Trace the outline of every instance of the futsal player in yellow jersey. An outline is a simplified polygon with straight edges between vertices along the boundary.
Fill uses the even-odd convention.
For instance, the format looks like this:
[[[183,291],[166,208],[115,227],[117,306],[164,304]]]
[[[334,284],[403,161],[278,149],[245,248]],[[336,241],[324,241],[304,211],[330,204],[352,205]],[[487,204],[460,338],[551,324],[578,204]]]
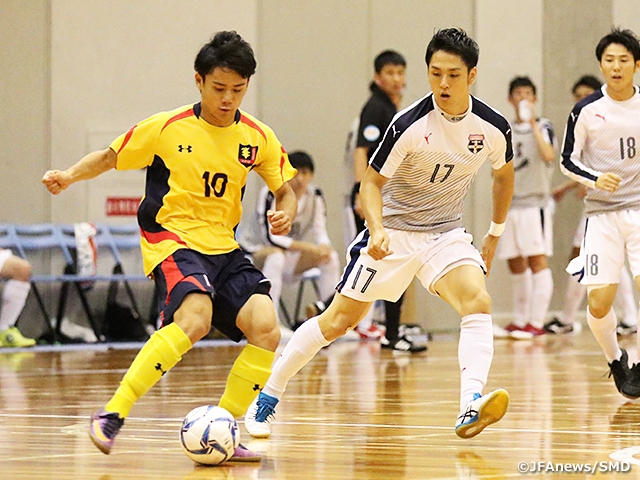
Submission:
[[[103,409],[91,415],[90,438],[103,453],[109,454],[115,438],[134,403],[189,351],[192,345],[208,333],[212,324],[235,342],[246,336],[248,342],[231,369],[220,405],[236,416],[242,415],[268,379],[280,335],[273,304],[269,296],[270,283],[243,255],[234,237],[242,212],[241,200],[249,170],[255,170],[275,194],[277,209],[268,214],[272,234],[288,234],[297,210],[296,198],[288,182],[296,173],[278,139],[269,127],[239,109],[256,66],[253,50],[236,32],[219,32],[200,51],[195,60],[195,78],[202,102],[150,116],[116,139],[107,149],[90,153],[67,170],[46,171],[42,181],[51,193],[58,194],[75,182],[93,178],[113,168],[120,170],[147,168],[145,194],[138,211],[145,273],[153,278],[159,290],[161,328],[153,334],[137,355],[115,394]],[[231,460],[259,462],[260,456],[240,445]]]

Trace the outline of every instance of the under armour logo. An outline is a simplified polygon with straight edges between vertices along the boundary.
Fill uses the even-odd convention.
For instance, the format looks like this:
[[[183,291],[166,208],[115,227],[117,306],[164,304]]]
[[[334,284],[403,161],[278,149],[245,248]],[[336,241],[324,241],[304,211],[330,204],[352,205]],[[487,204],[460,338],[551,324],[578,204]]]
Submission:
[[[605,116],[599,114],[595,114],[595,117],[600,118],[604,121],[606,122]]]
[[[396,130],[395,125],[392,125],[392,132],[394,139],[395,137],[399,132]]]
[[[261,389],[259,384],[254,384],[253,389],[253,391],[260,391]]]
[[[188,153],[192,153],[192,146],[190,145],[184,146],[181,144],[179,145],[178,146],[178,151],[181,152],[185,151]]]
[[[429,137],[431,136],[432,132],[431,132],[426,136],[424,137],[426,141],[427,144],[429,144]]]
[[[161,363],[157,363],[155,367],[155,370],[157,370],[161,372],[161,376],[163,376],[168,372],[164,370],[163,371]]]

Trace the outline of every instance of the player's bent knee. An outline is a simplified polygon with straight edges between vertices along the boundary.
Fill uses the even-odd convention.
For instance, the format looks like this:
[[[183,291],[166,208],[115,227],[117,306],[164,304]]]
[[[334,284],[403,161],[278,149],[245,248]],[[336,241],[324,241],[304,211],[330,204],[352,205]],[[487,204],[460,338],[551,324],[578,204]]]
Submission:
[[[338,315],[328,316],[322,319],[322,314],[319,318],[319,322],[322,333],[326,340],[333,341],[344,335],[358,323],[352,316],[345,314],[336,314]]]
[[[258,294],[253,294],[240,311],[237,318],[237,326],[245,335],[249,343],[273,351],[278,346],[281,336],[274,307],[270,298],[266,295]]]
[[[589,285],[587,288],[588,308],[592,316],[599,318],[606,316],[611,309],[615,298],[616,289],[610,285]]]
[[[250,324],[244,333],[247,339],[248,343],[271,351],[275,351],[281,339],[281,333],[276,321],[272,322],[268,322],[259,316],[255,317],[253,322],[249,322]]]
[[[28,282],[31,276],[31,266],[28,261],[19,258],[20,262],[18,272],[17,270],[16,280]]]
[[[589,313],[594,317],[598,319],[605,317],[608,314],[612,307],[612,305],[605,303],[597,302],[593,302],[590,300],[588,304]]]
[[[193,344],[209,333],[211,327],[212,307],[210,296],[199,293],[193,293],[187,295],[174,315],[174,321],[184,332],[188,336]]]
[[[487,291],[483,289],[479,289],[474,292],[469,294],[466,298],[462,299],[461,304],[461,312],[462,316],[477,313],[484,313],[488,314],[491,313],[491,298]]]

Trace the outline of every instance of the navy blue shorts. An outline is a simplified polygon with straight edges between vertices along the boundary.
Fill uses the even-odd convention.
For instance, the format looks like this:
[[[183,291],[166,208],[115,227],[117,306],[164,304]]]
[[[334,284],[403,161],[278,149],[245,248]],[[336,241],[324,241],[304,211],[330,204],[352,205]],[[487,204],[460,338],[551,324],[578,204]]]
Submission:
[[[212,325],[230,339],[239,342],[243,336],[243,332],[236,326],[236,319],[239,311],[253,294],[269,294],[271,285],[264,275],[245,256],[241,250],[235,250],[227,254],[213,255],[206,255],[190,249],[180,249],[154,268],[153,275],[158,291],[158,308],[161,324],[166,325],[173,321],[173,316],[187,294],[197,292],[210,295],[213,303]]]

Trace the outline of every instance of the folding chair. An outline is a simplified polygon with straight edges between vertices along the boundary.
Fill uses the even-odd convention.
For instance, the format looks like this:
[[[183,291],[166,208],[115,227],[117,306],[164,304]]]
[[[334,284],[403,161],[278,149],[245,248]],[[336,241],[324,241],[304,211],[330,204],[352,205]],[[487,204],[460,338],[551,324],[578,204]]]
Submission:
[[[294,327],[296,323],[301,319],[299,317],[304,293],[305,285],[308,281],[312,284],[317,300],[321,301],[322,300],[319,288],[317,282],[321,274],[320,268],[313,268],[309,269],[302,273],[298,286],[294,311],[292,316],[287,309],[282,297],[280,297],[279,306],[281,311],[289,326]]]
[[[14,254],[26,260],[27,260],[26,254],[18,239],[15,226],[10,224],[6,224],[4,225],[0,225],[0,248],[12,250]],[[47,335],[53,336],[54,330],[50,323],[49,315],[40,292],[35,282],[31,278],[30,282],[32,291],[36,300],[38,307],[42,314]]]
[[[73,284],[80,300],[85,314],[95,334],[99,341],[104,341],[104,337],[96,320],[91,308],[82,284],[87,278],[76,274],[76,267],[70,249],[75,247],[75,236],[72,227],[64,227],[52,224],[38,224],[34,225],[20,225],[15,227],[20,246],[26,251],[31,250],[39,250],[60,251],[64,264],[62,275],[32,275],[32,283],[50,283],[57,282],[61,283],[57,312],[55,319],[55,328],[53,341],[63,337],[61,330],[62,320],[66,310],[69,288]]]
[[[129,282],[134,281],[149,281],[149,278],[143,274],[125,274],[123,267],[123,261],[120,254],[120,250],[139,250],[140,246],[140,229],[137,224],[121,225],[106,225],[102,224],[97,226],[98,233],[95,239],[98,246],[103,246],[108,248],[113,256],[114,264],[112,272],[114,279],[110,282],[107,302],[115,301],[119,282],[122,282],[132,309],[138,318],[142,318],[139,309],[134,293]],[[152,300],[148,320],[150,324],[156,325],[157,310],[156,299],[158,294],[154,285],[154,297]]]

